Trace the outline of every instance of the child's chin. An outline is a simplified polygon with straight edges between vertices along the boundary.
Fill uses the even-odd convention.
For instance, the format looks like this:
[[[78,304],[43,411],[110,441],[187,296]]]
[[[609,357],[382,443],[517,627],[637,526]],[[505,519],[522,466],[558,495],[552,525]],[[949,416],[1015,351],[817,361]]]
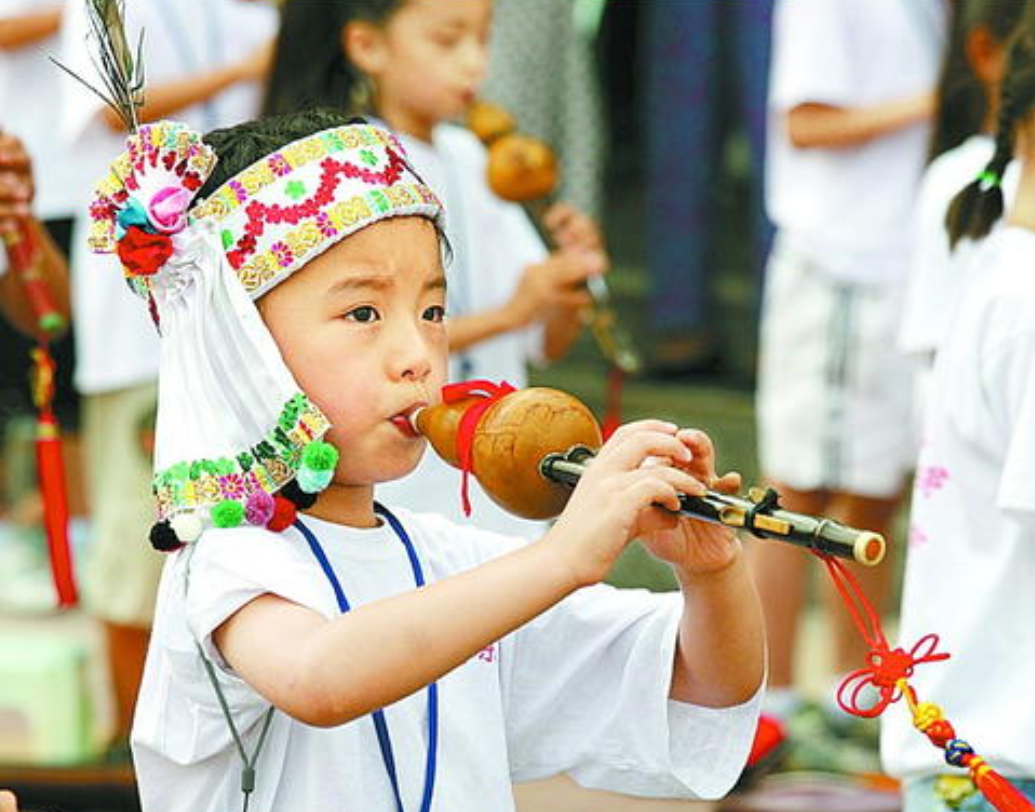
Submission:
[[[404,478],[416,470],[425,452],[426,444],[422,443],[408,455],[400,455],[384,467],[377,478],[379,482],[389,482]]]

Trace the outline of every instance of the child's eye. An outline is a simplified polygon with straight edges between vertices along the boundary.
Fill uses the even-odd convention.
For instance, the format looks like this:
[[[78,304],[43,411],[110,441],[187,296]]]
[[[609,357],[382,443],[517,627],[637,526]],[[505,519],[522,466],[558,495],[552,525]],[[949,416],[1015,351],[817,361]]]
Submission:
[[[432,38],[435,43],[444,48],[453,48],[459,41],[462,33],[455,31],[438,31],[432,34]]]
[[[429,321],[436,322],[443,322],[446,316],[446,312],[444,307],[440,305],[436,305],[427,308],[424,312],[424,318]]]
[[[376,309],[371,306],[360,306],[352,310],[345,314],[345,319],[362,323],[369,323],[379,319],[379,315]]]

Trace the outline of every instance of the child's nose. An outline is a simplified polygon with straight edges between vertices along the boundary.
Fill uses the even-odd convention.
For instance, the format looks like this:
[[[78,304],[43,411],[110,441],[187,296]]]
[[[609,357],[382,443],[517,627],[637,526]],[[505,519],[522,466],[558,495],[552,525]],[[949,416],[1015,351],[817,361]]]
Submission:
[[[391,377],[399,379],[424,380],[431,372],[431,349],[427,339],[417,325],[410,327],[400,328],[389,350],[388,361]]]

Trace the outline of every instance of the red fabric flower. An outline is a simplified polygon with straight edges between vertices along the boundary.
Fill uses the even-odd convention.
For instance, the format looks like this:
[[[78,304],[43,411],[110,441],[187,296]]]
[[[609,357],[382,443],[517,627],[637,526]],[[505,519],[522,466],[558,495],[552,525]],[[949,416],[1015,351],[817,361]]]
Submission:
[[[152,234],[136,226],[130,226],[118,245],[118,255],[127,272],[133,276],[149,276],[154,274],[167,262],[173,251],[172,239],[167,234]]]

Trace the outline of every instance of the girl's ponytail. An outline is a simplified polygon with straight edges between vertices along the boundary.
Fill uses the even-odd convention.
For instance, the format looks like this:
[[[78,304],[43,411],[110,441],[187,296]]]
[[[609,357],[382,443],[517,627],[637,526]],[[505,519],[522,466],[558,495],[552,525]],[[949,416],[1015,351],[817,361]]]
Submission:
[[[1029,116],[1035,106],[1035,2],[1029,0],[1024,5],[1021,19],[1009,43],[1001,86],[994,156],[979,176],[961,191],[952,201],[947,211],[946,222],[951,248],[964,238],[980,239],[988,235],[994,225],[1002,216],[1004,208],[1002,181],[1007,167],[1014,157],[1015,137],[1018,124]]]
[[[994,154],[980,175],[953,198],[947,211],[946,224],[951,249],[964,237],[977,240],[986,236],[1002,215],[1004,207],[1002,179],[1006,169],[1012,159],[1014,150],[1015,106],[1004,84],[1000,100],[999,120]]]

